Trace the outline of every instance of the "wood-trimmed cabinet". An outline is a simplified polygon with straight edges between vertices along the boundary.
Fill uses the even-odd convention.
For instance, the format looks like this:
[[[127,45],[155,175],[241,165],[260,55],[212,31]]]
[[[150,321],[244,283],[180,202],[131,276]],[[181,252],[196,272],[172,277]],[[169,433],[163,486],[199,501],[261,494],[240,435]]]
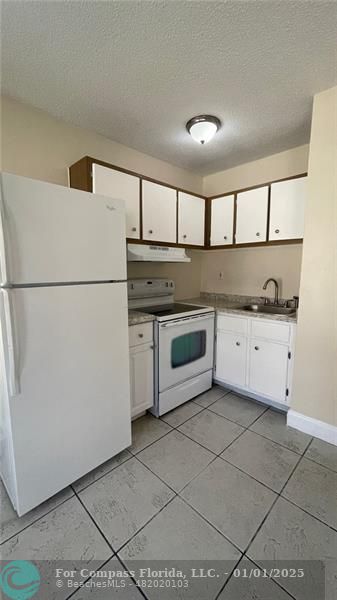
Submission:
[[[305,202],[307,194],[307,177],[292,179],[271,184],[270,201],[269,240],[286,240],[303,238],[304,234],[304,224]]]
[[[304,222],[305,204],[307,193],[307,175],[298,176],[226,195],[209,198],[210,225],[209,242],[209,248],[222,247],[249,246],[301,242],[304,234]]]
[[[233,194],[218,197],[213,199],[211,205],[210,246],[220,246],[233,244],[234,238],[234,209],[235,195]]]
[[[120,198],[125,201],[126,221],[126,237],[133,239],[140,239],[140,182],[139,178],[133,175],[105,167],[94,163],[92,166],[92,189],[93,193],[109,196],[116,198]]]
[[[242,392],[253,397],[266,400],[276,404],[288,406],[291,396],[292,367],[293,363],[293,351],[295,338],[296,324],[287,322],[251,317],[217,314],[216,353],[214,375],[215,381]]]
[[[178,243],[199,246],[205,246],[205,198],[200,197],[178,191]]]
[[[236,221],[235,242],[239,244],[259,242],[265,242],[267,238],[268,199],[269,191],[268,185],[239,193],[237,194],[236,203]]]
[[[164,242],[168,244],[176,244],[177,214],[177,197],[176,190],[162,185],[145,180],[142,180],[142,208],[143,230],[143,239],[151,243],[154,241]]]
[[[114,197],[119,197],[125,200],[126,212],[126,230],[127,240],[138,243],[178,246],[207,249],[302,242],[303,237],[306,190],[306,174],[209,198],[194,194],[170,185],[90,157],[84,157],[69,168],[69,181],[71,187]]]

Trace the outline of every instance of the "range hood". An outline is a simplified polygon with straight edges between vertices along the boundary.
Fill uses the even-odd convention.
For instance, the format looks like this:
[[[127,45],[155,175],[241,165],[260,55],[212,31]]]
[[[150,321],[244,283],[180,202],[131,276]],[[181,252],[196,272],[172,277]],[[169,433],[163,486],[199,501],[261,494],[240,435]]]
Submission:
[[[127,251],[127,258],[128,262],[181,262],[191,262],[191,259],[187,256],[184,248],[171,247],[151,245],[133,244],[128,244]]]

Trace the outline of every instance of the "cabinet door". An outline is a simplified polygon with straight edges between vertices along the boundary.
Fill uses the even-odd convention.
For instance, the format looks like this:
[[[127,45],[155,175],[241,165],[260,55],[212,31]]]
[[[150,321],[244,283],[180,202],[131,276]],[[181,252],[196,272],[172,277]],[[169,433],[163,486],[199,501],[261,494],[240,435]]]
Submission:
[[[177,206],[177,197],[176,190],[144,180],[142,182],[142,200],[143,222],[143,239],[151,241],[158,241],[170,243],[176,243]]]
[[[125,201],[126,221],[126,234],[127,238],[140,239],[140,181],[138,177],[131,175],[93,163],[93,192],[99,194],[109,196],[118,199],[122,199]]]
[[[241,387],[245,387],[246,377],[247,340],[245,337],[232,333],[224,332],[217,330],[216,353],[216,377],[227,382]]]
[[[233,231],[234,209],[234,194],[213,199],[211,202],[211,246],[233,244]]]
[[[288,369],[288,353],[289,349],[287,346],[268,341],[264,341],[258,338],[253,338],[250,340],[249,361],[249,387],[252,391],[280,402],[286,402],[287,375]]]
[[[305,203],[307,192],[307,177],[295,179],[271,184],[271,195],[270,216],[269,237],[270,240],[292,239],[298,239],[303,238],[304,232],[304,219]]]
[[[190,244],[204,246],[205,218],[205,199],[182,192],[178,192],[178,243],[183,244]]]
[[[131,409],[131,417],[133,417],[153,406],[154,400],[154,381],[153,358],[153,348],[152,344],[147,344],[131,348],[130,349],[130,387]]]
[[[235,243],[244,243],[261,242],[266,241],[268,205],[268,185],[262,187],[237,194],[237,208],[236,231]]]

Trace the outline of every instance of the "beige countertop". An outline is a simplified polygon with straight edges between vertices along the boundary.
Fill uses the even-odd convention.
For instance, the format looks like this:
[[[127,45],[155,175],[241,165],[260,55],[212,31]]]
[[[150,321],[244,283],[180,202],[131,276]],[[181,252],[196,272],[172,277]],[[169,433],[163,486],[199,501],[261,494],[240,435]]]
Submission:
[[[129,326],[148,322],[154,321],[155,319],[154,315],[149,314],[141,312],[134,310],[129,310],[128,313],[128,322]]]
[[[209,306],[215,309],[218,314],[232,314],[255,318],[286,322],[291,323],[297,323],[297,314],[291,315],[282,315],[250,312],[242,309],[244,305],[250,303],[248,300],[232,298],[216,297],[210,294],[206,297],[202,296],[182,300],[181,302],[198,305]]]

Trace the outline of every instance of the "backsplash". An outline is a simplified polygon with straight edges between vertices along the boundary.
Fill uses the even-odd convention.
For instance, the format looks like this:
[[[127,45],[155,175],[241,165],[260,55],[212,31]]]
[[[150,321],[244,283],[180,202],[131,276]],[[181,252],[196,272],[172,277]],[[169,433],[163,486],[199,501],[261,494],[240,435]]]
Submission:
[[[221,294],[230,294],[260,297],[267,294],[273,295],[273,290],[269,288],[266,292],[261,288],[268,277],[276,278],[280,286],[280,297],[290,298],[294,295],[299,295],[302,248],[301,244],[252,248],[243,248],[223,250],[215,250],[204,252],[201,257],[201,278],[200,291]],[[219,279],[222,272],[223,279]]]

